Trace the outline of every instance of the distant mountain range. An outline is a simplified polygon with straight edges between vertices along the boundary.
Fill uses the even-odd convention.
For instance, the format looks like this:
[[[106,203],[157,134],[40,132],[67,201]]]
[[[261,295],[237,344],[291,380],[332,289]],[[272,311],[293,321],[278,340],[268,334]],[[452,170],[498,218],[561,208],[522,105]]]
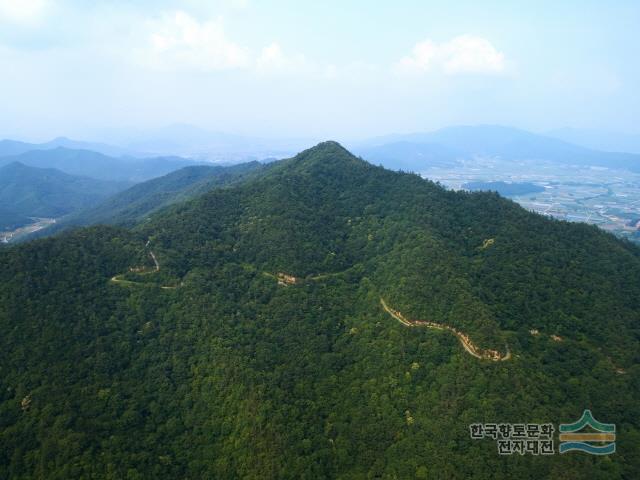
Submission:
[[[0,141],[0,157],[17,155],[36,150],[50,150],[60,148],[79,150],[87,150],[115,157],[128,156],[143,157],[152,155],[138,152],[124,148],[97,142],[89,142],[77,141],[64,137],[59,137],[50,141],[42,143],[30,143],[6,139]]]
[[[545,135],[588,148],[596,150],[615,152],[624,152],[640,154],[640,134],[629,134],[588,129],[566,128],[551,130],[545,133]]]
[[[506,160],[540,160],[558,163],[638,170],[640,162],[640,136],[616,134],[574,129],[559,129],[541,135],[514,128],[494,125],[454,126],[431,132],[386,135],[351,144],[353,152],[372,162],[393,169],[419,171],[431,167],[453,168],[461,160],[467,160],[479,155],[500,157]],[[315,140],[295,138],[270,139],[215,132],[184,124],[176,124],[160,128],[144,130],[114,129],[102,133],[105,142],[83,142],[60,137],[45,143],[30,143],[7,140],[0,141],[0,157],[15,156],[36,151],[48,151],[59,149],[98,153],[111,158],[128,157],[129,164],[117,164],[117,170],[130,173],[133,158],[151,160],[155,163],[175,162],[180,157],[228,164],[243,163],[249,160],[258,160],[283,158],[312,144]],[[149,167],[139,163],[136,167],[143,175],[134,175],[136,182],[159,175],[143,173]],[[160,169],[161,176],[187,164]],[[91,172],[75,169],[72,173],[92,176]],[[30,165],[29,159],[14,159]],[[65,170],[62,165],[46,165]]]
[[[462,159],[467,156],[466,152],[457,148],[435,143],[428,142],[422,143],[404,140],[356,149],[356,153],[372,163],[382,165],[389,169],[398,170],[418,171],[426,167],[454,167]]]
[[[461,159],[470,159],[477,155],[499,157],[505,160],[537,160],[566,165],[594,166],[628,170],[640,173],[640,154],[599,151],[579,146],[554,138],[509,127],[486,125],[448,127],[434,132],[393,135],[379,137],[363,142],[355,147],[354,151],[366,159],[390,168],[401,168],[419,171],[432,166],[450,165]]]
[[[179,157],[154,157],[150,158],[112,157],[91,150],[79,150],[60,147],[50,149],[36,149],[12,155],[0,156],[0,166],[16,162],[39,168],[54,168],[69,174],[91,177],[98,179],[137,182],[163,175],[189,165],[203,164],[203,163]]]
[[[156,155],[176,155],[216,161],[237,162],[245,162],[249,159],[260,159],[268,157],[277,157],[282,158],[311,145],[316,142],[312,139],[290,138],[263,138],[239,135],[207,130],[189,124],[175,124],[153,129],[140,130],[122,129],[113,129],[103,133],[103,137],[110,143],[121,145],[128,149],[135,151],[150,152]]]
[[[88,150],[112,157],[135,157],[139,158],[160,157],[182,157],[228,164],[239,163],[267,158],[283,158],[315,143],[315,139],[295,138],[263,138],[239,135],[207,130],[187,124],[175,124],[151,129],[138,129],[122,128],[105,130],[96,135],[103,141],[79,141],[61,137],[42,143],[31,143],[7,139],[0,141],[0,157],[17,155],[34,150],[51,150],[60,147],[75,150]]]
[[[7,230],[12,227],[24,225],[27,219],[33,217],[60,217],[95,204],[130,185],[126,182],[117,182],[70,175],[55,169],[30,167],[18,162],[13,162],[0,168],[0,204],[4,213],[0,230]]]

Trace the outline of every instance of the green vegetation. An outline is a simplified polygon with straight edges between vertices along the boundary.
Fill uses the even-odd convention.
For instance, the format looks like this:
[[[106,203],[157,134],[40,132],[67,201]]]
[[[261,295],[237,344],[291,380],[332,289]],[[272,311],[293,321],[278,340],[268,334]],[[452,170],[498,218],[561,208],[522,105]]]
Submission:
[[[640,249],[590,226],[550,220],[528,212],[493,193],[454,193],[412,174],[390,172],[354,157],[337,144],[329,141],[235,183],[165,209],[131,229],[92,227],[0,251],[0,478],[310,478],[435,478],[522,479],[559,478],[631,479],[640,477]],[[600,420],[617,425],[618,451],[608,458],[574,454],[548,456],[498,456],[495,442],[470,440],[468,425],[477,422],[572,422],[587,408]],[[380,297],[409,318],[444,324],[468,334],[481,350],[509,345],[510,361],[493,362],[470,356],[452,333],[425,328],[407,328],[381,308]],[[150,284],[124,286],[110,280],[119,275],[128,282]],[[277,282],[280,273],[297,278],[283,285]],[[154,272],[153,251],[161,268]]]
[[[18,214],[10,210],[3,206],[4,207],[0,207],[0,231],[9,231],[23,226],[27,224],[31,223],[31,219],[25,215]]]
[[[74,225],[106,224],[127,225],[132,225],[147,218],[152,213],[161,208],[196,196],[217,187],[238,181],[253,171],[259,171],[262,166],[259,162],[250,162],[229,167],[217,166],[194,166],[186,167],[166,175],[136,185],[109,198],[97,206],[77,213],[64,221],[58,228]]]
[[[5,208],[15,214],[31,217],[59,217],[89,206],[94,205],[111,195],[127,187],[128,183],[97,180],[91,178],[69,175],[54,169],[46,169],[31,167],[15,162],[0,168],[0,203]]]
[[[470,182],[463,185],[463,188],[472,191],[494,191],[504,196],[508,197],[543,192],[545,191],[544,187],[539,186],[529,182],[511,183],[499,181],[495,182]]]

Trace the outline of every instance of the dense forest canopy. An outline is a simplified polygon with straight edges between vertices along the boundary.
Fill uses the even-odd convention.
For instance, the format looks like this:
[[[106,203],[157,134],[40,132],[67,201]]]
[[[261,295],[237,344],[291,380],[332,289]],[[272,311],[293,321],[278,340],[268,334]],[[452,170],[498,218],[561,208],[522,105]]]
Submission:
[[[0,167],[0,205],[16,214],[32,217],[59,217],[96,204],[108,197],[130,186],[127,182],[121,182],[98,180],[87,177],[69,175],[55,169],[30,167],[16,162]]]
[[[263,166],[258,162],[254,161],[231,166],[188,166],[159,177],[137,184],[102,201],[98,205],[83,209],[62,219],[52,226],[34,235],[39,237],[46,236],[77,226],[85,226],[99,224],[105,224],[125,226],[132,226],[139,222],[147,220],[152,213],[163,207],[189,199],[217,187],[237,182],[252,174],[260,171]]]
[[[529,212],[494,193],[451,192],[414,174],[391,172],[364,162],[333,142],[326,142],[237,182],[218,186],[189,201],[166,207],[133,228],[90,227],[0,251],[0,478],[345,478],[562,478],[631,479],[640,477],[640,249],[592,226],[556,221]],[[617,424],[617,453],[602,457],[577,454],[499,456],[494,442],[470,439],[470,423],[555,423],[576,421],[588,407],[600,421]],[[509,352],[509,360],[493,361],[469,355],[454,330],[468,337],[478,349]],[[406,326],[381,306],[381,300],[405,318],[449,326],[452,330]]]

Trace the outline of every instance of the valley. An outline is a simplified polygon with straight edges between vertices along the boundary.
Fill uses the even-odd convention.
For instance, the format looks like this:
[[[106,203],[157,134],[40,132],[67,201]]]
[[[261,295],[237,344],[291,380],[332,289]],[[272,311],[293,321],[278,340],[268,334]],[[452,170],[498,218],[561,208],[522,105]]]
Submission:
[[[57,220],[54,218],[32,218],[33,223],[21,227],[10,231],[4,231],[0,232],[0,242],[6,244],[17,241],[31,234],[55,224]]]
[[[551,162],[533,161],[510,161],[487,157],[477,157],[470,160],[462,160],[457,168],[432,167],[421,170],[420,174],[455,190],[461,190],[468,182],[504,182],[517,183],[524,182],[543,187],[544,191],[509,197],[528,210],[552,217],[573,222],[583,222],[593,224],[620,237],[640,242],[640,174],[628,171],[575,165],[560,165]]]

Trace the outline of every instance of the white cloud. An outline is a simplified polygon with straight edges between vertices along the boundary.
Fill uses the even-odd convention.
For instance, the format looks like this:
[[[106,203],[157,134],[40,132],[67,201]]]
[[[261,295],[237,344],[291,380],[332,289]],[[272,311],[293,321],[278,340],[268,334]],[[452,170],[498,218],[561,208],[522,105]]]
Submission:
[[[258,53],[230,39],[223,27],[222,19],[200,21],[182,10],[161,16],[158,20],[146,21],[147,28],[143,47],[134,51],[134,60],[137,64],[150,68],[168,71],[190,70],[207,72],[236,69],[252,70],[260,74],[294,74],[314,71],[314,65],[301,54],[287,54],[278,43],[274,42],[263,48]]]
[[[455,38],[446,45],[447,57],[444,67],[447,73],[498,73],[504,71],[504,54],[500,52],[485,38],[468,35],[464,35]]]
[[[300,73],[304,71],[310,71],[315,68],[302,54],[290,55],[285,53],[277,42],[274,42],[268,46],[263,48],[255,63],[256,70],[261,73]]]
[[[414,47],[410,55],[403,58],[396,64],[396,70],[403,73],[418,73],[436,70],[440,70],[447,74],[479,73],[484,74],[495,74],[503,72],[505,68],[504,54],[498,51],[487,39],[471,35],[463,35],[454,38],[450,41],[438,44],[428,39],[418,43]]]
[[[152,67],[164,70],[186,69],[206,71],[220,70],[249,67],[251,61],[248,49],[234,42],[227,37],[220,19],[201,22],[184,12],[179,11],[162,16],[159,20],[149,22],[149,32],[146,46],[135,53],[137,61]]]
[[[0,0],[0,21],[7,21],[13,23],[24,25],[33,25],[39,23],[49,5],[49,0]]]
[[[282,68],[288,63],[288,59],[285,56],[279,44],[274,42],[270,45],[264,48],[263,49],[261,54],[257,61],[257,67],[263,69]]]

